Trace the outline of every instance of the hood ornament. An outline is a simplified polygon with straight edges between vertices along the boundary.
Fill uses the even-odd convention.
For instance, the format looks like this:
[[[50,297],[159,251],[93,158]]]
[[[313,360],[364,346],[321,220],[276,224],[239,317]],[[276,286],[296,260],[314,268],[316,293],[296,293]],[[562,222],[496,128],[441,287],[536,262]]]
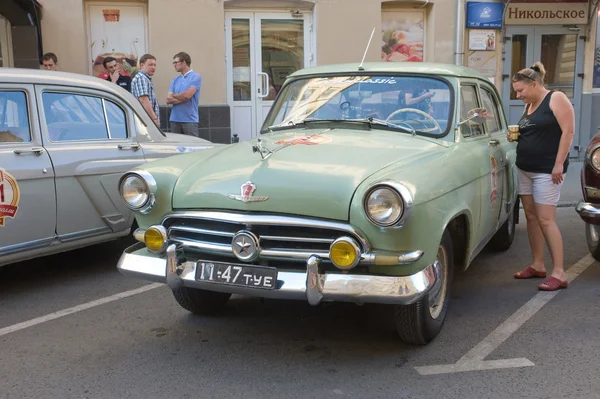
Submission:
[[[257,139],[257,144],[252,146],[252,149],[254,153],[259,152],[260,155],[262,160],[264,160],[270,157],[274,152],[266,147],[267,146],[263,146],[263,141],[262,137]]]
[[[252,196],[253,192],[256,190],[256,186],[250,181],[248,181],[241,186],[241,195],[228,194],[228,198],[240,201],[244,203],[258,202],[262,202],[268,200],[269,196]]]

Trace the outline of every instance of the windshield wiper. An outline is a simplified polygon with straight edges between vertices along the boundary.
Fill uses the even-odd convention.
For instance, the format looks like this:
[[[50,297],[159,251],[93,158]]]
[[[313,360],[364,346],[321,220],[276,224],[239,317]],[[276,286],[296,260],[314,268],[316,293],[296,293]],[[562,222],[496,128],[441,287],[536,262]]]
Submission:
[[[290,120],[290,121],[278,124],[279,125],[274,125],[267,127],[267,130],[272,132],[278,130],[282,130],[289,129],[304,125],[304,121],[295,122]]]
[[[368,118],[350,119],[346,119],[346,121],[359,122],[366,123],[370,125],[374,125],[390,127],[401,130],[401,131],[415,135],[416,131],[415,129],[402,126],[383,120],[375,118],[370,117]]]

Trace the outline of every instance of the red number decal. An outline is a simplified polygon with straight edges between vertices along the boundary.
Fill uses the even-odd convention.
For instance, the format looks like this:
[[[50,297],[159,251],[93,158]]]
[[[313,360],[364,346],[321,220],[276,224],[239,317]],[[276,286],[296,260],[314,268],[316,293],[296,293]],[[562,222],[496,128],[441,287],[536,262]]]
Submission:
[[[4,203],[5,201],[4,188],[4,184],[0,184],[0,203]]]

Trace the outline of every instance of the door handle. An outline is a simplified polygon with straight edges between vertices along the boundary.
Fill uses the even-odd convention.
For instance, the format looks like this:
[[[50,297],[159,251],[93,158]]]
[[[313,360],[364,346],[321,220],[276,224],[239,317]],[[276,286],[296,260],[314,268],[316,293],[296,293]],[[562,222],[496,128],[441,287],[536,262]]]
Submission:
[[[34,147],[30,149],[18,149],[14,150],[14,153],[18,155],[31,154],[33,153],[34,154],[38,156],[39,156],[46,151],[42,148],[38,147]]]
[[[121,150],[131,150],[135,151],[139,150],[140,146],[139,144],[119,144],[118,147]]]
[[[489,145],[492,146],[496,146],[500,144],[500,141],[497,139],[492,139],[489,141]]]
[[[257,74],[261,76],[261,84],[262,94],[258,94],[258,97],[261,98],[267,97],[269,94],[270,89],[269,78],[268,74],[263,72],[260,72]]]

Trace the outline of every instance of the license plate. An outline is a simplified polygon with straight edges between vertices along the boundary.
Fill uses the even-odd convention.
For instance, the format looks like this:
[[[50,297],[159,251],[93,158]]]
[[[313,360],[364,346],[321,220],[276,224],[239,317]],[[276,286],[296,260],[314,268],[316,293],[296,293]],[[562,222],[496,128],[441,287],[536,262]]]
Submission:
[[[215,262],[208,262],[198,261],[196,271],[196,279],[202,281],[206,281],[224,284],[265,289],[275,289],[277,280],[277,269],[272,267],[254,266],[235,264],[230,264]]]

